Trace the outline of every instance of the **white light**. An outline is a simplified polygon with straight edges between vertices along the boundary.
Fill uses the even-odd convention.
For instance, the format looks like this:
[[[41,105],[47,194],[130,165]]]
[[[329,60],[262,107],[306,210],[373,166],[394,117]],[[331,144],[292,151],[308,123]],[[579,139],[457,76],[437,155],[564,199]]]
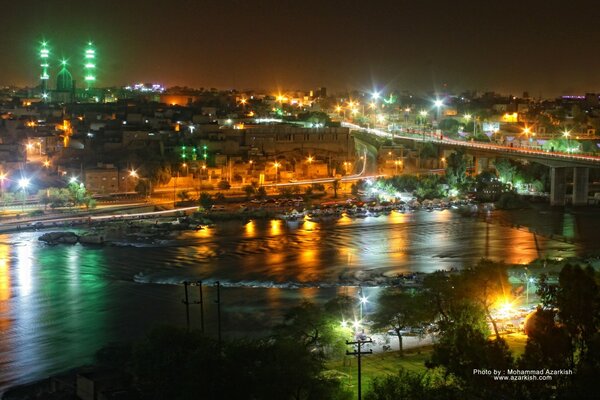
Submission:
[[[443,100],[438,99],[434,101],[434,106],[438,108],[443,106]]]
[[[379,99],[380,95],[380,93],[376,91],[372,93],[372,99],[376,100]]]
[[[20,180],[19,178],[18,184],[20,188],[25,189],[29,186],[30,182],[30,179],[26,178],[21,178]]]

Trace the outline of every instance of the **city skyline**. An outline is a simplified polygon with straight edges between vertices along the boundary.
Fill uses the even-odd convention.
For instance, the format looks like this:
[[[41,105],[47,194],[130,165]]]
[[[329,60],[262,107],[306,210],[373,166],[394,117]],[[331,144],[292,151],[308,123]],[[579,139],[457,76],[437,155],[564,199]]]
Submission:
[[[0,85],[32,86],[37,84],[36,47],[42,39],[48,40],[57,57],[80,53],[82,44],[92,39],[99,50],[98,86],[121,86],[135,81],[163,83],[168,86],[206,87],[267,90],[327,87],[333,91],[398,89],[417,92],[479,90],[519,94],[525,90],[535,97],[599,91],[600,79],[595,72],[600,65],[600,56],[584,50],[599,42],[599,34],[594,27],[594,12],[584,12],[592,2],[577,1],[577,6],[564,11],[551,3],[534,1],[523,4],[516,10],[497,5],[480,5],[472,1],[432,6],[400,2],[376,1],[365,5],[358,2],[345,3],[344,7],[313,2],[281,4],[272,1],[208,4],[177,0],[167,9],[135,0],[117,6],[117,2],[76,2],[68,0],[26,9],[11,5],[4,6],[9,19],[4,26],[0,49],[13,60],[0,66]]]

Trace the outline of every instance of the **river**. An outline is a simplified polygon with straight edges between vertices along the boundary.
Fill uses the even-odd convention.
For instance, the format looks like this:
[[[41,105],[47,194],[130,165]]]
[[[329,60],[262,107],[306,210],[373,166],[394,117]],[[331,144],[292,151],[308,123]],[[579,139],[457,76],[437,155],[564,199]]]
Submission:
[[[178,240],[166,242],[160,247],[84,247],[80,245],[47,246],[37,240],[41,232],[22,232],[0,236],[0,393],[11,385],[32,381],[90,361],[98,348],[109,342],[137,338],[157,324],[185,325],[182,280],[205,280],[207,334],[216,335],[215,295],[214,282],[218,279],[224,286],[221,292],[225,337],[261,334],[302,298],[325,301],[339,293],[354,294],[359,283],[367,284],[366,293],[376,294],[378,281],[402,273],[435,271],[477,262],[482,257],[514,263],[526,263],[539,257],[565,257],[598,253],[600,245],[595,237],[600,221],[600,210],[562,212],[542,207],[534,210],[507,212],[496,211],[480,217],[464,217],[451,210],[390,215],[356,220],[344,218],[336,222],[290,225],[282,221],[257,220],[245,224],[235,221],[195,232],[184,233]],[[191,306],[192,327],[199,328],[199,306]],[[197,288],[191,288],[192,301],[198,299]]]

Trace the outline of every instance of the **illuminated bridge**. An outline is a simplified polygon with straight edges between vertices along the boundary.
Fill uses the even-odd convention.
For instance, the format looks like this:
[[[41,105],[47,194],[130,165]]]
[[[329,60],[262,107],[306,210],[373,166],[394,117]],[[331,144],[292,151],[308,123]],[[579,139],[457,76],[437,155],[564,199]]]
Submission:
[[[499,157],[525,160],[538,163],[550,167],[551,184],[550,205],[563,206],[566,201],[566,168],[573,168],[573,192],[572,205],[587,205],[589,188],[589,168],[600,168],[600,157],[580,154],[548,152],[542,150],[505,146],[486,143],[460,141],[430,134],[422,134],[415,136],[403,135],[372,128],[364,128],[354,124],[343,122],[343,126],[363,131],[377,136],[422,142],[433,142],[445,149],[462,149],[477,159],[480,167],[485,167],[490,159]]]

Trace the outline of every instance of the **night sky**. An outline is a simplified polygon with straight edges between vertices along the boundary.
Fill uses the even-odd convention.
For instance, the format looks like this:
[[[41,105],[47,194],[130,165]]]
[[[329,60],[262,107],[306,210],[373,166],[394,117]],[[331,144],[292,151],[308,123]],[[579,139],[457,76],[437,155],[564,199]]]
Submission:
[[[331,90],[406,89],[422,93],[434,90],[460,91],[465,89],[490,90],[520,95],[526,89],[532,96],[600,91],[600,5],[593,1],[523,0],[518,2],[477,0],[352,1],[272,0],[251,1],[201,0],[72,0],[20,1],[2,1],[0,31],[0,84],[35,85],[38,75],[37,44],[46,37],[55,55],[70,56],[74,78],[80,80],[80,55],[86,40],[94,40],[98,50],[98,82],[101,86],[130,84],[137,81],[210,88],[267,89],[309,89],[324,86]]]

